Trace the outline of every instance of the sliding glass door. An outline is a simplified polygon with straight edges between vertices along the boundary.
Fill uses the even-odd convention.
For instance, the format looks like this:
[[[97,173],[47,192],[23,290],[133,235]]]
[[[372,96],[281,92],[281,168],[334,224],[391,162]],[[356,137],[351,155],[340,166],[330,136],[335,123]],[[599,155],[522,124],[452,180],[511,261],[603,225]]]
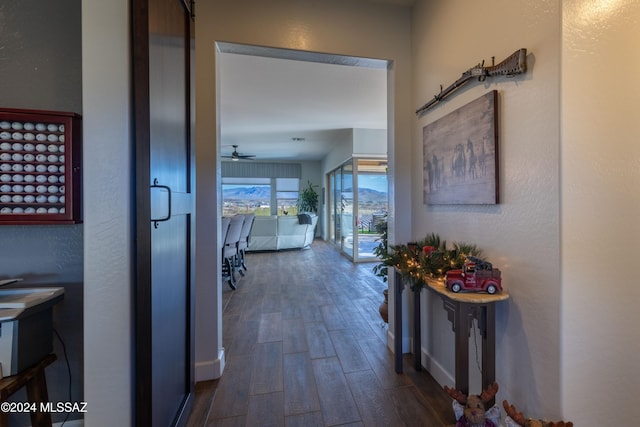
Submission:
[[[335,244],[337,238],[336,235],[336,213],[335,202],[337,190],[336,189],[337,183],[336,174],[336,170],[327,175],[328,180],[327,187],[329,189],[328,194],[327,207],[328,229],[328,240]]]
[[[360,261],[370,261],[376,258],[372,251],[380,242],[381,233],[385,230],[388,208],[388,196],[387,163],[386,159],[356,159],[356,197],[357,203],[356,210],[357,226],[355,260]]]
[[[342,227],[341,234],[341,247],[343,252],[349,257],[353,259],[354,255],[354,247],[355,243],[354,238],[354,185],[353,164],[351,161],[342,165],[342,181],[341,204],[341,223]]]
[[[328,203],[329,211],[329,240],[337,246],[341,248],[342,244],[342,180],[342,168],[339,168],[329,173],[329,199]]]
[[[386,164],[386,159],[357,159],[350,160],[328,174],[329,201],[328,199],[329,238],[346,256],[355,261],[370,261],[375,259],[373,249],[379,242],[381,228],[380,224],[385,223],[388,206]]]

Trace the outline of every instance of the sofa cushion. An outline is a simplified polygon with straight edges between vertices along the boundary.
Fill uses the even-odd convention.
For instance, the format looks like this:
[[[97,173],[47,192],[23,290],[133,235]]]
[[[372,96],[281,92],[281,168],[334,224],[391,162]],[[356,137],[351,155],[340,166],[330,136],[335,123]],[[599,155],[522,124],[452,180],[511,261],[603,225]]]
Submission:
[[[248,250],[252,251],[271,250],[277,250],[277,216],[256,216],[251,230]]]
[[[316,214],[301,213],[309,217],[309,223],[301,223],[299,217],[295,215],[289,216],[256,216],[253,225],[250,236],[248,251],[279,250],[284,249],[303,248],[311,244],[315,235],[315,230],[318,218]]]

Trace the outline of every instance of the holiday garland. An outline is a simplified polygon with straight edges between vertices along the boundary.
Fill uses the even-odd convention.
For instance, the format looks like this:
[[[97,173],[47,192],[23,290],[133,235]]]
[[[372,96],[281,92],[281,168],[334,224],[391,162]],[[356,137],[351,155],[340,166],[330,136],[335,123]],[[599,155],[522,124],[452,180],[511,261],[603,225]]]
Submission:
[[[388,274],[388,267],[394,267],[409,284],[415,289],[421,289],[430,278],[442,278],[449,270],[462,268],[468,256],[481,256],[481,250],[475,245],[462,242],[454,243],[452,248],[447,248],[447,241],[442,241],[437,234],[431,233],[421,240],[404,244],[387,246],[385,233],[374,253],[380,257],[381,263],[374,266],[373,270],[375,274],[381,277],[386,281]]]

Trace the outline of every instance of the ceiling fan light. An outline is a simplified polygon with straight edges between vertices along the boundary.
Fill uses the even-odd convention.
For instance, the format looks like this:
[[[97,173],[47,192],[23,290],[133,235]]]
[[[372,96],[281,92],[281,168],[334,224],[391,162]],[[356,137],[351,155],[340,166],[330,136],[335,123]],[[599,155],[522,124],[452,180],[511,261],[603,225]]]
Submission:
[[[257,156],[253,155],[246,155],[242,154],[237,151],[238,145],[232,145],[233,149],[234,148],[233,152],[229,155],[222,155],[223,158],[227,158],[232,160],[233,161],[238,161],[242,159],[254,160],[252,159]]]

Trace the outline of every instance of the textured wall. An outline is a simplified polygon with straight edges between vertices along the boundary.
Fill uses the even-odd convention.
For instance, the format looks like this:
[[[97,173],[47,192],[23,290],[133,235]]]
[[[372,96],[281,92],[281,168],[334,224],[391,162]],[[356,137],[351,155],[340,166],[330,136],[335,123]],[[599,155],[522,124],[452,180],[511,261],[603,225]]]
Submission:
[[[66,0],[58,4],[46,2],[8,0],[0,5],[0,89],[1,96],[0,107],[52,110],[81,113],[81,75],[80,0]],[[82,225],[65,225],[61,226],[0,226],[0,236],[3,242],[12,241],[11,245],[0,244],[0,277],[23,277],[31,283],[78,282],[82,281]]]
[[[634,0],[600,1],[581,0],[563,3],[562,123],[562,255],[563,349],[562,368],[564,413],[579,426],[602,425],[621,426],[637,424],[636,408],[640,383],[640,368],[637,363],[640,352],[640,334],[636,315],[640,297],[639,281],[635,267],[637,260],[636,245],[640,237],[640,130],[639,113],[640,85],[636,78],[640,73],[640,36],[640,3]]]
[[[62,0],[58,2],[44,2],[37,0],[4,0],[0,6],[0,73],[3,77],[0,81],[1,107],[44,109],[81,112],[81,69],[80,4],[80,0]]]
[[[507,398],[528,413],[554,417],[561,413],[560,372],[561,338],[559,329],[561,310],[559,221],[560,81],[560,4],[555,1],[523,0],[494,0],[479,2],[460,0],[424,1],[418,2],[413,14],[412,41],[414,68],[414,106],[418,108],[437,93],[441,84],[445,86],[456,80],[465,70],[485,59],[489,65],[493,55],[498,62],[519,48],[527,48],[529,69],[525,75],[510,79],[489,79],[483,84],[475,82],[415,121],[413,144],[413,236],[418,239],[433,231],[448,242],[461,241],[477,244],[492,263],[503,271],[503,282],[512,297],[497,307],[497,380],[500,386],[498,401]],[[499,156],[500,204],[460,206],[449,205],[427,206],[422,203],[422,127],[494,89],[499,92]],[[429,364],[441,382],[450,383],[454,371],[453,334],[440,300],[424,291],[426,314],[423,347]],[[480,376],[475,365],[475,348],[471,342],[471,380]],[[480,384],[472,381],[472,391],[478,391]]]
[[[53,110],[82,113],[80,0],[63,0],[52,2],[33,0],[6,0],[0,6],[0,107]],[[54,325],[65,342],[72,370],[72,395],[74,402],[83,400],[82,298],[83,260],[83,225],[11,226],[0,225],[0,277],[23,277],[25,285],[65,286],[65,299],[54,310]],[[47,370],[49,385],[49,396],[52,401],[69,401],[68,376],[61,346],[56,343],[57,362]],[[29,425],[29,416],[22,416],[11,420],[12,425]],[[64,416],[54,415],[54,421],[60,421]],[[19,394],[16,399],[24,401],[26,396]],[[77,418],[81,414],[73,414],[70,419]]]
[[[415,93],[422,95],[415,105],[421,105],[436,88],[481,58],[500,56],[520,47],[529,48],[530,70],[524,80],[468,89],[417,123],[414,151],[420,153],[420,129],[426,124],[479,95],[492,87],[500,90],[500,172],[503,204],[495,207],[413,207],[415,234],[433,230],[449,240],[469,240],[479,244],[505,272],[504,279],[512,298],[498,312],[497,375],[501,390],[499,398],[507,398],[528,416],[573,420],[576,425],[631,425],[636,421],[635,406],[640,378],[636,355],[640,352],[640,338],[634,314],[640,298],[634,267],[640,210],[640,155],[638,113],[640,87],[633,77],[640,73],[637,30],[640,23],[640,7],[636,1],[621,0],[611,1],[583,0],[571,2],[494,0],[477,4],[461,1],[420,2],[414,20]],[[452,342],[445,335],[434,333],[423,347],[436,371],[451,375],[451,354],[441,351]],[[429,320],[440,331],[449,325],[441,316]],[[417,161],[413,170],[416,181],[421,177]],[[487,18],[480,21],[473,18],[481,13]],[[430,305],[436,313],[439,303]]]

